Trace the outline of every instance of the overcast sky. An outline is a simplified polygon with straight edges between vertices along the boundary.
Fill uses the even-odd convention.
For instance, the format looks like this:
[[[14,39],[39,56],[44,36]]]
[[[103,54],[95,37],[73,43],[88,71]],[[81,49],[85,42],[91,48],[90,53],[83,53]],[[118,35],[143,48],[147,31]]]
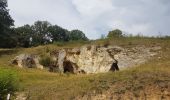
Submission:
[[[145,35],[170,35],[170,0],[8,0],[8,4],[12,18],[15,20],[15,25],[20,26],[26,24],[32,24],[38,20],[44,20],[48,21],[53,24],[56,24],[70,30],[75,29],[79,29],[85,32],[88,38],[93,39],[99,38],[103,34],[107,34],[110,30],[118,28],[124,31],[124,32],[136,34],[141,33]]]

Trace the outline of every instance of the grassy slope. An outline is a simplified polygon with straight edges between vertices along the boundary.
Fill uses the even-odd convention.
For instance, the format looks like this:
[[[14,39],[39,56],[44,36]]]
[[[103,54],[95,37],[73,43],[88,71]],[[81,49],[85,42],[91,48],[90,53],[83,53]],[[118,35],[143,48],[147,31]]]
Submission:
[[[157,86],[161,88],[162,87],[166,89],[170,89],[170,45],[170,40],[153,39],[145,38],[129,38],[125,39],[103,40],[92,41],[87,44],[113,44],[128,47],[128,46],[141,45],[151,46],[154,45],[162,46],[162,51],[159,55],[160,58],[156,57],[144,64],[138,67],[125,70],[119,72],[111,73],[100,74],[90,75],[80,75],[62,74],[50,73],[44,70],[44,71],[32,69],[18,69],[13,67],[9,67],[9,62],[11,58],[23,52],[34,53],[43,55],[48,51],[53,50],[57,48],[66,48],[70,47],[79,46],[87,43],[69,43],[64,45],[60,43],[56,45],[41,46],[33,48],[25,49],[19,48],[21,49],[0,50],[0,66],[9,68],[17,71],[20,75],[21,91],[27,92],[30,100],[56,100],[56,98],[60,100],[65,99],[71,99],[76,97],[85,95],[89,93],[105,93],[107,89],[107,91],[111,91],[115,94],[121,95],[127,92],[127,91],[133,93],[137,97],[140,93],[138,92],[147,89],[145,88]],[[152,92],[157,92],[154,87]],[[163,84],[163,86],[158,84]]]

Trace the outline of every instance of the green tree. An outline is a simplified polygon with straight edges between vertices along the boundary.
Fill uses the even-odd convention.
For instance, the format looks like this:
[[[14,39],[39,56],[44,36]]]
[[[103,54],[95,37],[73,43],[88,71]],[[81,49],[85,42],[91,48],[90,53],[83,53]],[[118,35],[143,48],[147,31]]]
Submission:
[[[42,45],[43,44],[48,44],[53,42],[54,41],[62,41],[79,40],[88,40],[88,39],[83,32],[79,30],[75,30],[69,31],[68,30],[56,25],[51,25],[49,22],[45,21],[36,21],[33,25],[29,26],[31,25],[25,25],[21,27],[15,28],[15,32],[17,36],[18,44],[18,46],[26,47]]]
[[[47,42],[46,39],[47,38],[43,38],[48,34],[49,34],[49,31],[48,30],[51,25],[48,21],[36,21],[32,27],[33,32],[32,41],[33,45],[38,46],[36,45],[45,44]]]
[[[0,0],[0,47],[12,47],[16,45],[15,43],[16,43],[14,36],[12,35],[15,35],[11,33],[14,31],[9,28],[14,25],[14,21],[9,14],[9,10],[7,8],[7,1],[5,0]]]
[[[24,26],[16,28],[15,27],[15,32],[17,36],[18,42],[18,46],[24,47],[28,47],[32,46],[30,39],[33,35],[34,32],[33,31],[31,26],[29,25],[24,25]]]
[[[88,40],[88,39],[82,31],[78,30],[72,30],[70,33],[70,40],[86,40],[84,41]]]
[[[50,26],[48,30],[49,30],[49,31],[52,35],[54,41],[68,41],[69,39],[69,31],[60,27],[61,26],[53,25],[55,26]]]
[[[123,35],[122,31],[118,29],[116,29],[114,30],[109,32],[107,37],[109,38],[118,37],[122,37]]]

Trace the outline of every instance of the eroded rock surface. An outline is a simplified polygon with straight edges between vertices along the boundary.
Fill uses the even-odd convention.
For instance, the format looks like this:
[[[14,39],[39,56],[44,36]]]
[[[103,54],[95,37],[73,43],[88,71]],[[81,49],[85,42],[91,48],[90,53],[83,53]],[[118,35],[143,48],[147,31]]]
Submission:
[[[21,68],[25,68],[23,67],[30,68],[34,68],[43,69],[43,67],[44,66],[40,65],[39,61],[39,57],[34,55],[26,54],[20,54],[20,55],[16,57],[12,60],[12,64],[16,65]]]
[[[125,48],[122,50],[123,51],[119,53],[114,56],[116,60],[117,58],[118,62],[118,65],[120,69],[125,69],[129,67],[132,67],[137,66],[141,64],[146,62],[147,61],[152,57],[156,55],[157,55],[158,51],[162,48],[157,46],[153,47],[149,47],[141,46],[142,45],[134,47],[129,48]]]
[[[75,73],[104,73],[104,72],[120,70],[130,67],[136,66],[141,64],[145,62],[149,59],[157,54],[157,52],[162,48],[157,46],[149,47],[142,46],[128,47],[124,48],[119,46],[100,46],[92,45],[90,46],[83,46],[79,48],[68,48],[56,50],[51,52],[50,56],[52,60],[51,64],[48,66],[52,72],[59,72],[64,73],[68,72]],[[43,66],[39,64],[39,57],[34,55],[24,54],[22,54],[18,56],[11,62],[14,64],[18,65],[19,67],[38,68],[43,69]]]
[[[113,68],[111,69],[111,65],[112,67],[113,63],[116,63],[116,60],[114,59],[114,55],[113,55],[107,51],[111,48],[107,48],[98,46],[84,46],[80,48],[68,49],[57,50],[51,53],[51,54],[57,63],[56,64],[56,65],[60,72],[64,72],[81,73],[93,73],[108,72],[110,70],[115,71],[113,70],[117,70]]]
[[[160,49],[159,47],[153,47],[147,48],[144,46],[135,47],[131,48],[124,48],[117,46],[97,46],[94,45],[90,46],[84,46],[80,48],[66,49],[57,50],[52,52],[51,55],[54,60],[54,62],[56,62],[54,66],[61,72],[83,73],[100,73],[107,72],[111,70],[113,71],[129,67],[132,67],[140,64],[145,62],[151,57],[157,54],[156,51]]]

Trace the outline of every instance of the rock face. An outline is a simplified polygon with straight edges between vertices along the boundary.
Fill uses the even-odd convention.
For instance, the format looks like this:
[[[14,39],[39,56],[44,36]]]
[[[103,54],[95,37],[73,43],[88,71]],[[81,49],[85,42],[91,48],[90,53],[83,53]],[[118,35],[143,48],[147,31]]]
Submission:
[[[56,67],[58,71],[62,72],[81,73],[98,73],[119,70],[119,68],[122,69],[139,65],[145,62],[151,57],[157,54],[155,51],[159,50],[161,48],[157,47],[153,47],[147,48],[144,46],[139,46],[128,48],[124,48],[117,46],[97,46],[93,45],[91,46],[84,46],[80,48],[66,49],[57,50],[52,52],[51,55],[51,56],[55,62],[53,66],[55,69]]]
[[[120,69],[121,70],[130,67],[136,66],[141,64],[147,61],[153,56],[157,54],[157,51],[162,48],[160,47],[148,47],[142,46],[128,47],[124,48],[117,46],[100,46],[93,45],[89,46],[85,46],[78,48],[68,48],[56,50],[51,52],[50,56],[52,60],[50,65],[48,66],[52,72],[59,72],[64,73],[68,72],[75,73],[102,73],[110,71],[115,71]],[[11,62],[16,65],[17,65],[22,68],[22,67],[35,68],[43,69],[43,66],[39,64],[39,57],[37,56],[26,54],[22,54],[18,56]]]
[[[34,68],[43,69],[43,66],[39,64],[39,57],[34,55],[26,54],[22,54],[16,57],[12,60],[12,64],[16,65],[21,68],[25,68],[23,67],[30,68]]]
[[[110,70],[114,71],[119,69],[115,66],[117,62],[114,58],[114,55],[108,51],[113,50],[113,48],[108,48],[97,46],[84,46],[80,48],[68,49],[64,49],[55,51],[51,53],[52,56],[56,63],[56,68],[58,68],[60,72],[64,72],[81,73],[93,73],[108,72]]]
[[[117,58],[118,62],[118,65],[120,69],[125,69],[129,67],[132,67],[137,66],[141,64],[146,62],[147,61],[152,57],[156,55],[157,55],[158,51],[162,48],[157,46],[153,47],[149,47],[141,46],[142,45],[134,47],[129,48],[125,48],[122,50],[123,51],[119,53],[114,56],[116,60]]]

